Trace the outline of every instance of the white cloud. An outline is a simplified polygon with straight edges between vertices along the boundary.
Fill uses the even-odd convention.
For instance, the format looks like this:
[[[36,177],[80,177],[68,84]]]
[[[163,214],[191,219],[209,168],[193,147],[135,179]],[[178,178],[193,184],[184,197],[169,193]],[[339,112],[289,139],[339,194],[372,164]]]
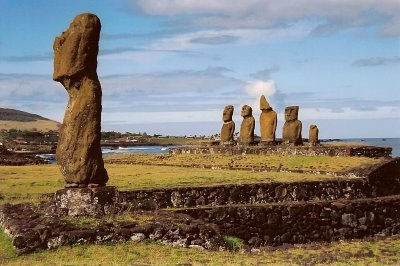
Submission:
[[[276,90],[275,81],[273,80],[269,80],[265,81],[261,80],[255,80],[257,81],[252,81],[248,83],[245,87],[245,90],[250,96],[259,97],[262,95],[266,96],[267,98],[270,97],[275,94]]]
[[[138,92],[148,95],[153,94],[184,93],[207,91],[211,92],[229,88],[232,89],[239,89],[242,84],[242,81],[228,76],[223,73],[228,70],[223,68],[209,68],[202,70],[182,70],[166,72],[144,73],[139,73],[128,75],[104,77],[100,79],[103,89],[104,96],[116,94],[128,94]]]
[[[52,96],[59,95],[63,88],[59,83],[53,81],[51,75],[41,75],[19,74],[0,74],[0,97],[7,97],[11,95],[27,97],[31,96],[35,96],[46,95],[50,97]]]
[[[103,122],[106,124],[147,124],[169,122],[167,123],[182,122],[210,122],[219,121],[221,115],[221,111],[214,110],[216,111],[200,111],[192,112],[188,111],[182,112],[123,112],[103,112]]]
[[[182,34],[164,38],[154,42],[148,47],[152,50],[191,50],[195,49],[208,48],[210,44],[193,41],[194,40],[216,38],[219,36],[229,36],[235,39],[235,42],[228,44],[231,46],[252,45],[270,43],[279,42],[303,38],[309,35],[317,25],[313,22],[296,22],[282,27],[267,29],[229,29],[203,30]],[[222,43],[219,45],[227,45]]]
[[[400,107],[396,106],[382,106],[372,110],[358,110],[354,108],[348,107],[343,107],[340,112],[335,112],[331,109],[325,108],[300,108],[299,115],[299,119],[313,120],[318,119],[337,119],[341,120],[358,119],[372,119],[395,118],[399,118],[400,111]]]
[[[204,0],[200,1],[196,0],[128,0],[132,3],[139,7],[145,13],[151,15],[171,16],[180,15],[195,15],[192,22],[199,25],[204,25],[213,27],[234,28],[262,28],[275,26],[292,21],[297,21],[301,19],[315,18],[324,21],[334,21],[345,26],[358,26],[379,21],[380,15],[388,19],[388,24],[384,29],[383,34],[389,35],[398,34],[398,27],[396,27],[396,22],[400,9],[400,5],[398,0],[383,0],[379,1],[373,0],[317,0],[311,1],[307,0],[287,1],[261,0],[232,1],[230,0]]]

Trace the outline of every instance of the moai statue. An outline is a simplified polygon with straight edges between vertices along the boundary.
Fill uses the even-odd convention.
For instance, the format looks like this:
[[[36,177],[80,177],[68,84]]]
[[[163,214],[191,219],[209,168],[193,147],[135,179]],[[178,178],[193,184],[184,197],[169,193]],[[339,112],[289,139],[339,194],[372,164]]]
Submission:
[[[298,120],[298,116],[299,106],[290,106],[285,108],[285,123],[283,127],[283,142],[286,143],[290,143],[296,145],[302,145],[302,124],[300,120]]]
[[[232,120],[234,108],[232,105],[228,105],[224,107],[223,116],[223,125],[221,129],[221,135],[220,133],[221,140],[221,144],[233,144],[233,139],[235,128],[235,124],[233,120]]]
[[[260,99],[260,110],[261,108],[262,112],[260,115],[260,124],[261,138],[261,142],[264,144],[273,144],[275,141],[275,135],[277,124],[277,113],[270,106],[264,95],[262,95]]]
[[[319,130],[317,126],[313,124],[309,126],[309,144],[313,146],[314,146],[319,143],[318,134],[319,134]]]
[[[240,143],[245,145],[252,144],[254,141],[255,118],[252,116],[252,109],[249,105],[244,105],[242,108],[241,115],[243,118],[240,131]]]
[[[95,15],[86,13],[76,16],[67,30],[55,39],[53,47],[54,51],[54,68],[53,79],[61,83],[69,94],[69,99],[60,133],[56,155],[58,164],[66,182],[66,187],[93,187],[104,186],[108,180],[108,175],[103,162],[100,143],[101,135],[101,113],[102,109],[101,102],[102,93],[96,70],[97,66],[98,45],[101,26],[99,18]]]

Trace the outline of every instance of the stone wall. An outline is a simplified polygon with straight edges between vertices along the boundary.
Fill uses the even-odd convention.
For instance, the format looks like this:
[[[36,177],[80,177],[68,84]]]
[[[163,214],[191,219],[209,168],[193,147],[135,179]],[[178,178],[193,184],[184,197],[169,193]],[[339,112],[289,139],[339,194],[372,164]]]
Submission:
[[[66,215],[60,215],[58,210],[54,211],[55,206],[51,204],[47,206],[34,206],[31,204],[26,203],[13,205],[10,204],[0,205],[0,224],[4,229],[7,235],[11,236],[13,245],[19,254],[32,252],[38,249],[42,249],[55,248],[60,246],[93,243],[99,244],[104,242],[131,241],[136,242],[150,240],[172,245],[177,246],[190,247],[204,249],[218,249],[223,246],[223,241],[218,229],[215,225],[206,223],[200,220],[195,220],[188,215],[170,212],[134,213],[125,213],[124,220],[109,222],[101,217],[97,219],[93,218],[90,222],[84,224],[80,223],[75,223],[70,219],[65,219]],[[136,215],[142,215],[152,218],[144,223],[139,223],[133,220]],[[132,219],[125,218],[130,214]]]
[[[194,218],[200,218],[206,222],[218,224],[222,234],[235,236],[241,238],[250,246],[271,245],[278,245],[284,243],[305,243],[313,241],[328,241],[344,239],[361,238],[378,234],[386,236],[400,233],[400,196],[382,198],[353,200],[332,201],[297,203],[286,203],[270,204],[263,206],[232,206],[183,209],[176,212],[188,214]]]
[[[108,186],[103,187],[87,188],[67,188],[59,190],[55,193],[55,202],[56,206],[60,211],[64,212],[68,215],[73,216],[79,216],[83,215],[94,216],[111,215],[119,212],[118,207],[118,197],[119,193],[116,187]]]
[[[229,155],[252,154],[275,155],[294,155],[317,156],[325,155],[328,156],[339,156],[343,157],[348,156],[361,156],[374,158],[385,157],[390,157],[392,152],[392,148],[368,146],[314,146],[301,146],[279,145],[273,146],[212,146],[208,147],[198,146],[185,146],[172,148],[168,149],[170,154],[225,154]]]
[[[321,182],[315,181],[311,182],[273,183],[246,184],[238,185],[226,185],[207,187],[189,187],[124,191],[119,191],[119,197],[122,204],[133,207],[137,209],[143,209],[147,210],[164,208],[192,207],[225,205],[234,204],[256,204],[272,202],[286,202],[297,201],[320,200],[354,199],[359,198],[373,197],[373,190],[365,179],[359,178],[359,179]]]

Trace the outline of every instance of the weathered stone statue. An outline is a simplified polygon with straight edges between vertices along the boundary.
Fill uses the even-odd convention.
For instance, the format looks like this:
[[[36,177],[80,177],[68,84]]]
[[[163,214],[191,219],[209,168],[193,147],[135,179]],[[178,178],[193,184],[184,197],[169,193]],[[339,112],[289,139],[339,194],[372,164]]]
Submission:
[[[286,121],[283,127],[283,142],[286,143],[290,143],[296,145],[302,145],[302,125],[301,121],[298,120],[298,116],[299,106],[290,106],[285,108],[285,121]]]
[[[277,113],[270,106],[264,95],[262,95],[260,99],[260,110],[261,108],[262,112],[260,115],[260,124],[261,138],[261,142],[265,144],[271,144],[275,142],[275,135],[277,124]]]
[[[252,109],[249,105],[244,105],[242,108],[241,115],[243,118],[240,131],[240,143],[248,145],[254,142],[254,138],[255,120],[253,116],[252,115]]]
[[[313,124],[311,126],[310,124],[309,131],[309,144],[314,146],[315,145],[319,143],[318,134],[319,134],[319,130],[317,126]]]
[[[223,125],[221,129],[221,144],[230,144],[232,143],[234,139],[233,139],[235,128],[235,124],[233,120],[232,122],[232,119],[234,108],[232,105],[228,105],[224,107],[223,116],[223,121],[224,121]]]
[[[66,187],[88,187],[104,186],[108,180],[108,175],[103,162],[100,143],[101,121],[101,101],[102,93],[96,70],[97,66],[98,45],[101,26],[99,18],[93,14],[80,14],[73,20],[68,29],[55,39],[53,47],[54,51],[54,68],[53,79],[61,83],[69,94],[69,99],[60,133],[56,155],[58,164],[66,182]]]

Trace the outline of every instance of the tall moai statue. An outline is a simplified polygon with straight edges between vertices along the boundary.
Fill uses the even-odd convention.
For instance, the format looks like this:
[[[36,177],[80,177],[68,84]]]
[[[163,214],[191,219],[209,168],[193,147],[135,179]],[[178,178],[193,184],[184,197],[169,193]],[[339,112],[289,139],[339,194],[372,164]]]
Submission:
[[[240,143],[246,145],[250,144],[254,142],[254,138],[255,120],[252,114],[252,109],[249,105],[244,105],[241,111],[241,115],[243,118],[240,131]]]
[[[285,108],[285,122],[283,128],[283,142],[286,143],[290,143],[296,145],[301,145],[303,144],[302,139],[302,124],[300,120],[298,120],[298,116],[299,106],[290,106]]]
[[[103,162],[100,143],[101,137],[101,115],[102,107],[101,102],[102,92],[100,83],[96,72],[97,66],[98,45],[101,27],[100,20],[96,15],[85,13],[75,17],[68,29],[55,39],[53,47],[54,51],[54,68],[53,79],[61,83],[69,94],[69,99],[60,133],[56,155],[58,164],[66,182],[66,187],[91,187],[104,186],[108,180],[108,175]]]
[[[233,138],[235,130],[235,124],[233,120],[232,120],[234,108],[232,105],[228,105],[224,107],[223,116],[223,122],[224,122],[222,127],[220,136],[221,140],[221,144],[233,144]]]
[[[309,144],[313,146],[314,146],[319,143],[319,137],[318,139],[319,130],[317,126],[313,124],[309,126]]]
[[[265,144],[273,144],[275,141],[275,135],[277,124],[277,114],[272,108],[269,104],[264,95],[263,94],[260,98],[260,108],[262,112],[260,115],[260,124],[261,138],[261,142]]]

